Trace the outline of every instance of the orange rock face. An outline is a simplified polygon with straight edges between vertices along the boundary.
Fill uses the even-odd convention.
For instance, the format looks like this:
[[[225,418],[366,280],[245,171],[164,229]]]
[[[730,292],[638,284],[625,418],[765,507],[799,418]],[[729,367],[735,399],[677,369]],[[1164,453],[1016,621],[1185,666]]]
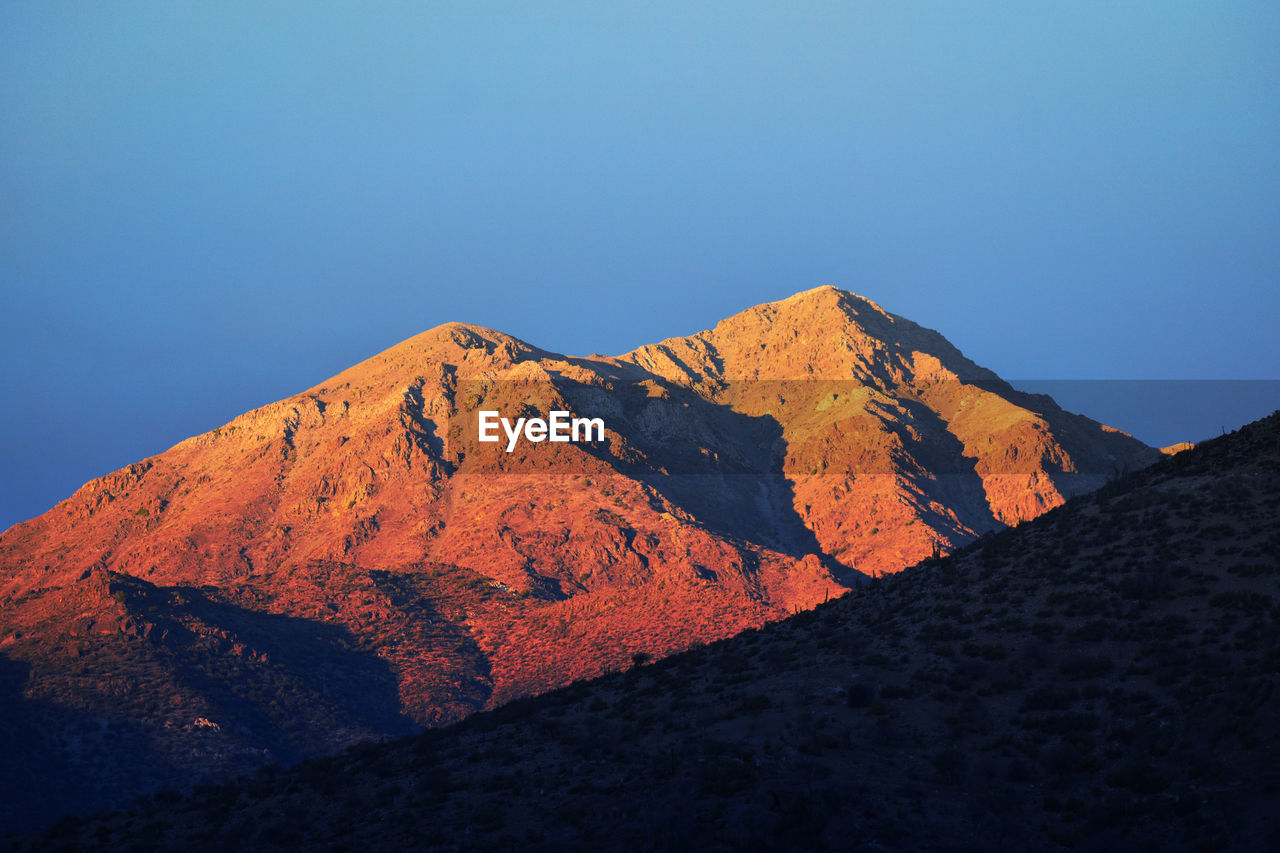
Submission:
[[[90,482],[65,501],[0,536],[0,652],[11,676],[0,688],[49,710],[42,725],[70,729],[105,717],[148,746],[160,766],[219,772],[320,752],[361,738],[455,719],[475,709],[628,665],[636,652],[657,655],[721,637],[837,595],[864,574],[895,571],[996,527],[1027,519],[1158,455],[1128,436],[1061,410],[1046,397],[1021,394],[967,359],[940,336],[843,290],[821,288],[741,313],[698,335],[667,340],[615,358],[563,356],[487,329],[450,323],[416,336],[295,397],[262,407],[147,460]],[[477,412],[491,409],[513,419],[558,409],[604,420],[604,442],[481,443],[477,439]],[[169,778],[159,768],[142,787]]]

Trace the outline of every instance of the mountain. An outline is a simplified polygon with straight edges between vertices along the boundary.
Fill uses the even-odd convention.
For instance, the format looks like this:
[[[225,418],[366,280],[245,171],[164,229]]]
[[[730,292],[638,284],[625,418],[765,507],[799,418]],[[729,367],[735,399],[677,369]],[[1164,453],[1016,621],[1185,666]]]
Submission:
[[[862,582],[1032,517],[1161,456],[1133,438],[1057,407],[1049,398],[1019,393],[932,332],[845,291],[820,288],[737,314],[709,330],[614,357],[563,356],[491,330],[452,322],[420,334],[294,397],[251,411],[214,430],[88,484],[49,511],[0,535],[0,686],[8,712],[0,734],[12,748],[3,819],[30,825],[66,810],[121,805],[135,794],[331,752],[354,742],[449,723],[484,708],[737,633],[833,598]],[[480,412],[543,418],[558,410],[604,422],[604,439],[583,442],[479,441]]]
[[[1245,850],[1277,849],[1280,833],[1275,807],[1280,781],[1280,426],[1280,413],[1179,454],[1024,524],[862,587],[815,609],[717,643],[470,717],[457,725],[384,744],[368,744],[285,771],[273,769],[182,799],[168,792],[115,815],[61,825],[13,843],[14,850],[71,849],[534,849]]]

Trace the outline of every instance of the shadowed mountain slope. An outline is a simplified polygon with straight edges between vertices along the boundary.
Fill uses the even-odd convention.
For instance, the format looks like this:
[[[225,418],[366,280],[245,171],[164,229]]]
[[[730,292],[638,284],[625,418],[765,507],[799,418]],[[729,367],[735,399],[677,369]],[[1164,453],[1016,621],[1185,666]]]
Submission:
[[[1280,412],[962,550],[883,579],[806,613],[662,661],[473,716],[464,723],[203,791],[191,799],[155,798],[124,814],[62,824],[14,849],[189,849],[203,847],[273,849],[852,849],[1260,850],[1280,844],[1275,802],[1280,790],[1280,560],[1280,417]]]
[[[1057,505],[1064,499],[1159,458],[1158,451],[1038,397],[1018,393],[933,333],[842,290],[820,288],[728,318],[714,329],[612,358],[562,356],[488,329],[453,322],[422,333],[318,385],[88,484],[46,513],[0,535],[0,653],[17,683],[7,692],[17,739],[50,744],[50,765],[95,793],[13,802],[14,819],[37,822],[66,809],[118,805],[142,791],[235,773],[255,764],[318,755],[364,739],[455,721],[479,709],[626,666],[634,653],[661,656],[811,607],[875,574],[891,572]],[[479,411],[529,417],[559,409],[604,421],[605,439],[586,443],[484,443],[476,435]]]

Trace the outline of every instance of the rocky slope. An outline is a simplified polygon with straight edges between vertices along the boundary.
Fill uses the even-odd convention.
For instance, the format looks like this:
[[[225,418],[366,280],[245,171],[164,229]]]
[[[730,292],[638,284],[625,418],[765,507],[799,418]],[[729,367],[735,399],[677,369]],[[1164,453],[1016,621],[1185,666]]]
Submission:
[[[816,605],[871,575],[893,572],[997,528],[1029,518],[1158,457],[1158,452],[1037,396],[1021,394],[968,360],[938,335],[842,290],[821,288],[735,315],[711,330],[616,357],[576,358],[546,351],[498,332],[453,322],[412,338],[295,397],[274,403],[87,485],[46,513],[0,535],[0,651],[11,767],[29,760],[38,768],[7,802],[10,820],[35,822],[67,808],[118,804],[140,791],[328,752],[358,740],[449,722],[479,709],[625,666],[636,653],[661,656]],[[605,442],[521,444],[513,453],[476,440],[476,412],[493,409],[513,418],[559,408],[605,420]]]
[[[206,789],[185,800],[165,793],[121,814],[58,826],[11,844],[16,850],[371,849],[439,850],[571,849],[1206,850],[1274,850],[1280,841],[1275,805],[1280,783],[1280,482],[1280,413],[1083,496],[1030,523],[988,536],[952,555],[882,579],[811,611],[666,660],[475,715],[458,725]]]

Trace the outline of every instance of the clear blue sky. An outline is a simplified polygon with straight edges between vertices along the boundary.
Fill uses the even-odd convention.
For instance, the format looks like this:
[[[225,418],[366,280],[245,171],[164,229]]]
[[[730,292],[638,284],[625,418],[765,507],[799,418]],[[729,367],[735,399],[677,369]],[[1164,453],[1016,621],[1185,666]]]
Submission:
[[[566,353],[614,352],[704,327],[741,308],[824,283],[845,287],[943,333],[975,360],[1010,378],[1280,379],[1280,7],[1277,3],[600,3],[100,4],[14,1],[0,5],[0,333],[4,411],[0,433],[0,527],[42,511],[86,481],[316,382],[419,331],[450,319],[482,323]]]

